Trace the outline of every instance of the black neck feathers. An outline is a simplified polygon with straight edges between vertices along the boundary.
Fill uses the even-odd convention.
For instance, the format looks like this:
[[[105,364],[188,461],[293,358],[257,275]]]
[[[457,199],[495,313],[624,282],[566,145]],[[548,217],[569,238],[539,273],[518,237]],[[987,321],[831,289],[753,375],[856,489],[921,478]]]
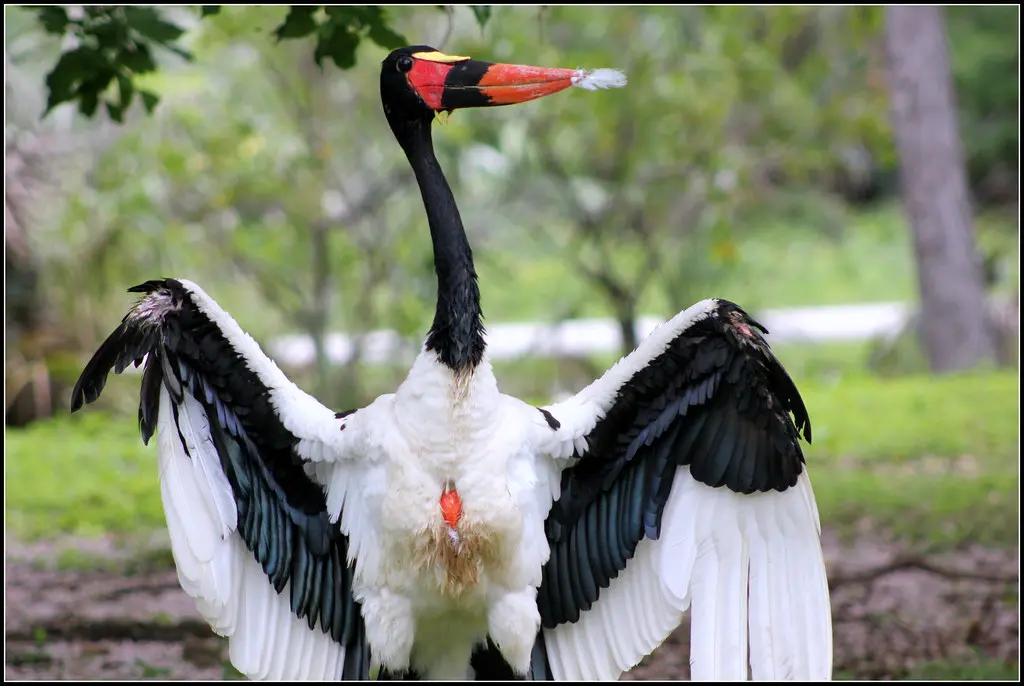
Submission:
[[[481,362],[485,347],[479,291],[471,250],[454,197],[433,150],[429,117],[396,129],[396,135],[415,173],[427,214],[432,241],[438,288],[435,317],[427,338],[427,349],[435,351],[442,363],[457,372],[471,371]]]

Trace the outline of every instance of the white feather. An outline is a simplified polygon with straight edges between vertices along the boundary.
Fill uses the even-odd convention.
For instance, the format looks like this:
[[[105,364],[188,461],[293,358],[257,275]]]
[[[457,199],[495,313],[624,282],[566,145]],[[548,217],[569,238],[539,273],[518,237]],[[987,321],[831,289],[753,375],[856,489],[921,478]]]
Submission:
[[[625,86],[627,82],[627,77],[621,70],[605,68],[593,70],[579,69],[571,80],[573,85],[591,91],[599,89],[614,88],[620,88]]]
[[[558,678],[588,678],[615,679],[660,645],[691,606],[691,662],[693,679],[746,679],[748,663],[754,678],[830,678],[832,665],[832,628],[827,582],[820,544],[820,521],[806,469],[795,486],[786,491],[741,495],[724,488],[712,489],[696,481],[685,467],[677,472],[663,516],[659,541],[641,540],[633,559],[578,622],[545,631],[552,670]],[[715,310],[719,302],[711,298],[697,303],[657,328],[637,349],[576,395],[547,409],[562,422],[558,431],[537,434],[537,445],[559,465],[573,450],[585,454],[586,436],[617,402],[621,386],[660,355],[677,336]],[[623,590],[632,583],[645,593]]]
[[[682,620],[686,608],[691,610],[691,675],[694,680],[746,680],[749,667],[754,679],[830,680],[832,664],[831,614],[815,509],[806,473],[788,491],[741,495],[723,488],[713,489],[697,482],[683,467],[677,472],[663,518],[662,535],[658,541],[641,540],[631,561],[579,621],[544,631],[551,670],[556,679],[614,680],[661,644]]]
[[[260,565],[236,533],[237,513],[231,491],[209,436],[209,420],[200,404],[188,394],[178,408],[178,427],[174,423],[169,391],[161,389],[157,435],[161,491],[179,582],[186,593],[195,599],[197,608],[217,633],[230,638],[229,655],[235,667],[252,679],[291,680],[300,678],[321,680],[339,678],[345,650],[324,633],[319,623],[313,631],[290,610],[290,583],[278,595]],[[190,453],[182,446],[179,428]]]
[[[265,354],[253,338],[241,329],[237,322],[195,283],[184,279],[178,279],[189,295],[196,307],[214,323],[232,347],[269,390],[271,402],[285,427],[300,439],[296,450],[306,459],[333,461],[354,453],[351,449],[351,432],[340,431],[341,422],[335,418],[334,413],[289,380],[272,359]]]
[[[668,601],[654,563],[657,550],[655,542],[645,540],[640,542],[630,563],[601,595],[597,603],[576,622],[545,630],[545,641],[552,673],[556,680],[615,680],[625,671],[631,668],[665,639],[680,622],[685,608]]]
[[[237,526],[237,514],[230,485],[224,473],[209,431],[209,421],[199,402],[190,395],[186,394],[178,419],[178,425],[192,459],[191,463],[197,480],[202,484],[201,493],[202,497],[201,502],[215,523],[218,535],[224,540]]]

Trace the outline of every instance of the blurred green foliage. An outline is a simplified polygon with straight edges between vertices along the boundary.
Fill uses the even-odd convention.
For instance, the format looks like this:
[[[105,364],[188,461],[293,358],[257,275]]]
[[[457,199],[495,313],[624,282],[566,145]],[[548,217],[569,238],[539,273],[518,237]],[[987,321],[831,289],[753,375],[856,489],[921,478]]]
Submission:
[[[1014,374],[979,375],[932,380],[926,375],[908,377],[883,383],[869,377],[845,377],[841,383],[813,385],[805,395],[806,403],[813,413],[814,439],[812,454],[820,453],[868,464],[874,461],[901,463],[930,456],[951,457],[970,455],[982,463],[1004,464],[1016,456],[1014,436],[1019,403]]]
[[[176,37],[156,30],[194,60],[157,60],[160,70],[135,75],[132,87],[161,95],[165,104],[150,116],[129,105],[122,126],[71,118],[70,134],[59,134],[60,106],[40,125],[26,115],[44,84],[31,82],[62,47],[32,26],[38,16],[56,17],[52,9],[9,9],[10,100],[20,103],[11,130],[76,141],[69,154],[52,154],[51,171],[61,190],[37,199],[31,242],[39,264],[42,299],[78,351],[93,348],[128,304],[123,289],[157,275],[176,274],[198,282],[260,341],[285,332],[306,332],[319,342],[330,329],[359,334],[385,327],[416,340],[429,324],[434,288],[429,241],[411,175],[381,116],[375,64],[387,51],[369,34],[372,21],[383,21],[396,36],[489,60],[539,64],[623,67],[631,80],[624,91],[568,93],[513,108],[459,112],[435,130],[435,145],[458,198],[475,251],[488,321],[615,315],[626,322],[644,313],[668,316],[711,294],[755,308],[914,299],[913,256],[902,216],[892,205],[857,213],[829,191],[861,152],[882,163],[891,158],[876,8],[527,8],[440,12],[435,6],[397,10],[227,7],[218,12],[164,7],[156,18],[189,29]],[[301,40],[275,40],[274,33],[322,37],[358,15],[366,41],[345,43],[363,67],[339,73]],[[338,406],[355,406],[371,395],[362,369],[329,370],[321,344],[311,390]],[[1004,217],[981,227],[980,240],[990,254],[1013,254],[1018,243],[1016,223]],[[974,38],[991,27],[962,7],[950,24]],[[1004,260],[1001,288],[1016,289],[1016,265]],[[128,22],[136,13],[96,8]]]
[[[158,52],[172,53],[188,61],[194,58],[181,39],[186,32],[198,28],[200,20],[222,13],[220,5],[195,6],[185,12],[126,6],[85,7],[79,12],[59,6],[31,6],[38,26],[49,34],[73,39],[47,76],[48,111],[62,102],[77,102],[80,113],[92,117],[101,101],[113,120],[120,122],[137,93],[150,111],[160,99],[155,90],[137,88],[136,77],[159,69]],[[742,27],[724,37],[723,49],[742,55],[736,66],[757,72],[759,85],[773,89],[773,98],[796,103],[790,77],[817,79],[823,87],[810,94],[819,108],[850,107],[832,97],[838,83],[857,71],[849,68],[859,60],[870,65],[868,91],[878,86],[877,46],[871,43],[882,22],[880,8],[861,7],[846,11],[799,8],[710,8],[693,11],[687,19],[686,41],[665,41],[672,49],[689,49],[693,38],[717,25]],[[947,7],[947,25],[963,133],[972,183],[982,185],[994,169],[1018,177],[1019,42],[1019,8],[1007,7]],[[378,6],[291,6],[260,39],[315,39],[314,57],[319,65],[326,56],[341,70],[354,67],[362,38],[390,50],[408,42],[388,10]],[[892,155],[884,125],[861,121],[857,128],[880,168],[892,168]],[[787,108],[780,124],[802,130],[810,141],[816,135],[815,126],[807,126],[806,109]],[[493,13],[491,6],[468,6],[481,29],[485,28]],[[864,49],[835,62],[844,44],[843,36],[849,36]],[[557,21],[558,10],[541,9],[534,13],[543,22]],[[716,99],[704,97],[699,100],[714,107]],[[871,118],[871,106],[858,110]],[[505,14],[501,27],[503,34],[508,30]],[[753,30],[753,43],[742,33]],[[690,66],[707,67],[697,60]],[[728,89],[729,79],[719,83]]]
[[[95,113],[102,94],[112,83],[116,83],[118,95],[104,101],[108,113],[116,122],[121,122],[125,111],[132,103],[136,89],[133,79],[138,75],[154,71],[156,67],[151,46],[158,46],[171,51],[186,59],[192,59],[190,54],[173,43],[184,31],[181,27],[163,18],[158,10],[152,7],[83,7],[79,16],[73,18],[64,7],[53,5],[34,8],[41,26],[49,33],[61,36],[68,34],[74,37],[75,47],[65,51],[45,79],[48,91],[47,112],[63,102],[77,101],[80,113],[90,118]],[[153,91],[141,90],[139,95],[147,110],[152,111],[159,99]]]
[[[658,290],[673,312],[703,296],[709,283],[744,277],[737,258],[745,239],[763,228],[760,221],[746,234],[737,225],[738,216],[764,203],[782,181],[796,188],[811,186],[837,164],[848,145],[885,146],[885,108],[880,93],[865,87],[869,65],[857,52],[874,30],[862,22],[857,9],[651,7],[642,12],[554,6],[543,15],[543,42],[530,29],[533,17],[508,11],[496,16],[504,31],[497,43],[487,35],[465,42],[466,54],[488,53],[488,59],[548,63],[623,68],[630,81],[625,91],[559,98],[487,114],[458,113],[452,118],[467,128],[451,133],[457,142],[505,160],[504,172],[491,177],[477,166],[459,166],[460,179],[471,190],[465,208],[475,220],[475,197],[501,198],[510,211],[469,222],[488,226],[478,243],[499,254],[522,249],[525,234],[535,255],[554,255],[566,266],[561,278],[581,276],[590,304],[602,299],[604,310],[628,321],[652,293]],[[800,40],[828,46],[829,51],[791,45]]]
[[[862,131],[879,131],[885,109],[875,105],[849,108],[842,103],[877,98],[856,85],[863,74],[856,64],[822,94],[822,59],[853,60],[860,25],[855,11],[723,12],[698,8],[653,8],[641,14],[625,8],[496,8],[481,32],[482,12],[442,13],[431,7],[395,13],[393,28],[413,42],[459,44],[449,50],[492,60],[623,67],[632,79],[626,91],[588,94],[577,91],[518,108],[459,113],[435,135],[439,156],[453,182],[480,265],[494,264],[507,273],[548,259],[555,281],[582,277],[556,311],[543,311],[546,294],[539,293],[537,315],[560,318],[595,307],[630,319],[653,297],[665,316],[705,296],[709,278],[721,283],[738,273],[744,235],[734,232],[733,219],[771,193],[759,180],[767,166],[804,179]],[[123,289],[159,273],[183,275],[202,284],[259,339],[283,330],[308,332],[318,341],[329,328],[361,333],[380,327],[419,337],[427,324],[434,289],[429,243],[410,173],[380,114],[377,69],[354,69],[344,74],[322,68],[301,42],[267,40],[289,15],[304,31],[303,10],[233,7],[207,17],[179,39],[195,60],[138,76],[138,87],[160,94],[166,103],[150,117],[131,112],[101,148],[75,159],[86,166],[71,192],[51,204],[53,220],[34,229],[48,299],[62,321],[74,320],[78,346],[92,348],[110,327],[103,313],[124,309]],[[779,49],[807,26],[835,38],[835,54],[827,58],[810,49],[781,63]],[[485,311],[493,321],[518,314],[528,298],[510,304],[502,280],[484,288]],[[334,384],[318,351],[319,392],[351,388],[331,398],[343,405],[361,400],[355,377]],[[384,56],[385,47],[361,42],[355,52],[370,65]],[[550,283],[524,283],[521,288],[551,291]],[[580,234],[590,222],[599,228],[592,236]],[[825,151],[814,142],[832,139]],[[309,15],[320,23],[330,14]]]
[[[971,184],[985,196],[985,180],[997,175],[1004,177],[998,199],[1007,201],[1006,192],[1016,192],[1019,169],[1020,86],[1019,51],[1020,7],[1008,6],[962,6],[946,8],[947,28],[951,52],[951,59],[959,111],[960,128],[963,138]]]
[[[192,53],[177,43],[187,28],[196,26],[195,16],[178,13],[178,19],[168,18],[166,11],[155,7],[116,6],[86,6],[70,11],[62,5],[31,6],[42,29],[55,36],[71,38],[72,47],[64,51],[45,79],[48,92],[47,112],[63,102],[77,102],[79,111],[86,117],[93,117],[101,100],[112,119],[120,123],[136,92],[136,77],[157,71],[158,65],[154,53],[161,49],[175,54],[187,61],[193,60]],[[326,56],[341,70],[355,66],[357,48],[364,37],[383,48],[392,49],[405,45],[406,39],[392,28],[392,19],[385,8],[377,6],[289,6],[287,15],[271,33],[277,40],[305,38],[315,34],[314,57],[318,66]],[[139,90],[139,94],[147,110],[151,112],[160,98],[152,90]],[[222,8],[218,5],[196,6],[201,20],[219,14]],[[472,11],[482,27],[491,14],[489,6],[473,6]],[[116,82],[117,95],[104,98],[105,91]]]

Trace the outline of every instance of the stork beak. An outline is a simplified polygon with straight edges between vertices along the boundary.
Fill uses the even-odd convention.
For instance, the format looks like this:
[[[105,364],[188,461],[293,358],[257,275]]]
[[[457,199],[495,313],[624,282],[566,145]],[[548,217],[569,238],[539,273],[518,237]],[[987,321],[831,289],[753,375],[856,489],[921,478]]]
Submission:
[[[507,105],[525,102],[561,91],[571,86],[577,86],[588,90],[624,86],[627,80],[622,72],[610,69],[593,70],[550,68],[483,62],[460,56],[451,56],[436,52],[412,54],[414,65],[408,74],[409,83],[429,107],[437,111],[448,111],[461,108]]]

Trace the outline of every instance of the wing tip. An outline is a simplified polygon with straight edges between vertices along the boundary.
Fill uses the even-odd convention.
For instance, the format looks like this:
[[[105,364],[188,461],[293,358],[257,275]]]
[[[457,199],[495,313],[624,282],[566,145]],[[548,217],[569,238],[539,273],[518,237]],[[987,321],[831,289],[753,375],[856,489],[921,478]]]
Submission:
[[[152,279],[127,289],[128,293],[136,293],[151,294],[163,288],[166,288],[175,284],[177,280],[166,277],[158,279]]]
[[[87,404],[94,402],[99,398],[106,383],[108,375],[118,361],[115,352],[115,342],[122,340],[126,336],[123,323],[107,337],[86,365],[72,390],[70,404],[70,412],[74,413]]]
[[[72,391],[70,401],[70,413],[74,413],[82,408],[85,404],[93,402],[96,397],[88,397],[85,385],[90,377],[89,373],[89,366],[88,364],[77,381]]]
[[[81,379],[72,392],[69,412],[73,414],[82,408],[86,404],[85,401],[84,395],[80,386]]]

